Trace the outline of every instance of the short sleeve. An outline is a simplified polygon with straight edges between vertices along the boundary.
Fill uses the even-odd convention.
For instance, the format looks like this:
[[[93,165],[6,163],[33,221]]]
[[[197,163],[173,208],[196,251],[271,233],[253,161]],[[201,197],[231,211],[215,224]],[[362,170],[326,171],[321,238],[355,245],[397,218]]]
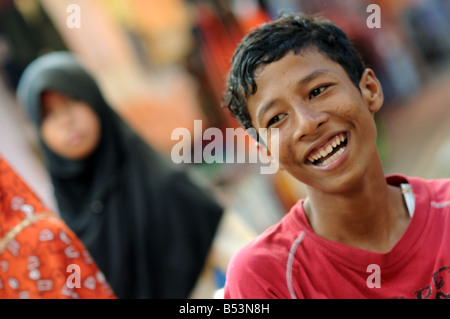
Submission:
[[[260,248],[254,247],[251,244],[246,246],[235,254],[231,260],[227,271],[224,295],[224,299],[283,299],[290,298],[286,287],[285,274],[285,269],[280,261],[275,258],[269,253]]]

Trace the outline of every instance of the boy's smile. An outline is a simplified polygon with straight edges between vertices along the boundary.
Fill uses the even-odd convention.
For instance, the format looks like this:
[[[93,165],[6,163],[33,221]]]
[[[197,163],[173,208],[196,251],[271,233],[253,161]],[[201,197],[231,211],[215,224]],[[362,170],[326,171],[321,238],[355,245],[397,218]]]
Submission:
[[[348,152],[346,152],[349,139],[349,132],[343,132],[336,134],[332,133],[332,138],[325,137],[323,140],[316,143],[319,147],[314,145],[310,148],[314,149],[311,152],[307,151],[307,157],[306,164],[311,165],[318,169],[331,169],[336,166],[340,163],[345,159]]]
[[[272,154],[273,160],[279,160],[281,167],[306,184],[323,190],[336,191],[336,185],[350,186],[367,171],[372,159],[377,156],[376,141],[376,128],[372,115],[381,107],[383,99],[380,85],[372,70],[366,69],[361,79],[359,90],[353,83],[345,71],[340,65],[314,49],[306,49],[300,54],[289,53],[279,60],[263,66],[256,70],[255,78],[258,90],[246,100],[254,128],[278,128],[278,134],[270,136],[266,142],[270,152],[272,143],[279,143],[279,154]]]

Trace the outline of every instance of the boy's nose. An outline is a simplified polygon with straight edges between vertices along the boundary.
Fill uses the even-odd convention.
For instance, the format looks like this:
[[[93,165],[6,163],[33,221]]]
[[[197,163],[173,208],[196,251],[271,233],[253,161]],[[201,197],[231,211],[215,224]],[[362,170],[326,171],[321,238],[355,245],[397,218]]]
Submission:
[[[304,139],[308,136],[313,136],[317,134],[319,127],[323,124],[328,121],[328,114],[319,110],[315,109],[310,106],[303,106],[297,107],[295,109],[297,124],[297,128],[294,134],[295,140]]]

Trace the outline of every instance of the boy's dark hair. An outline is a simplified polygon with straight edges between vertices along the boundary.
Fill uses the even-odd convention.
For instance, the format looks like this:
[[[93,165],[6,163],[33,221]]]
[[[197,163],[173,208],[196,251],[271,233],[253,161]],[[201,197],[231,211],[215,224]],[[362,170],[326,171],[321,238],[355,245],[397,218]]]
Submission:
[[[365,68],[363,61],[344,31],[332,22],[321,17],[302,15],[287,15],[252,30],[243,39],[237,48],[232,59],[232,65],[227,83],[227,89],[224,95],[225,106],[236,117],[244,128],[248,129],[253,127],[246,103],[248,97],[256,93],[257,87],[255,81],[255,70],[259,67],[279,60],[291,51],[298,55],[303,49],[314,48],[343,67],[353,83],[359,90],[359,83]]]

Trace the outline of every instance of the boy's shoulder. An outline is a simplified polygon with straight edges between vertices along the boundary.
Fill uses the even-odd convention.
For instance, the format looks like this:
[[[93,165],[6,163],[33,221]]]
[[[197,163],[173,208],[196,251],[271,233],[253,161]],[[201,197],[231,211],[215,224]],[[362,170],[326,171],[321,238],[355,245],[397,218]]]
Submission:
[[[280,221],[267,229],[246,245],[241,250],[249,256],[249,252],[257,253],[261,251],[265,254],[269,254],[274,248],[278,249],[273,251],[274,255],[289,253],[290,246],[305,228],[303,211],[302,206],[303,200],[299,200],[290,210],[287,214],[282,217]],[[283,247],[284,249],[279,249]]]
[[[406,180],[412,187],[415,196],[420,198],[421,197],[426,197],[430,203],[439,202],[450,201],[450,178],[428,179],[421,177],[397,175],[392,175],[387,177],[388,181],[399,180]]]
[[[303,233],[305,227],[301,219],[302,210],[301,207],[303,201],[301,199],[278,223],[272,226],[258,236],[235,253],[230,262],[227,271],[227,283],[225,289],[225,298],[258,298],[258,292],[261,292],[260,298],[267,298],[268,287],[264,284],[269,284],[267,278],[277,278],[284,277],[286,272],[286,264],[288,260],[291,248]],[[286,286],[280,283],[280,287],[270,287],[274,295],[279,298],[282,296],[288,297],[289,292],[285,288]],[[250,297],[245,295],[247,291],[252,292]]]

